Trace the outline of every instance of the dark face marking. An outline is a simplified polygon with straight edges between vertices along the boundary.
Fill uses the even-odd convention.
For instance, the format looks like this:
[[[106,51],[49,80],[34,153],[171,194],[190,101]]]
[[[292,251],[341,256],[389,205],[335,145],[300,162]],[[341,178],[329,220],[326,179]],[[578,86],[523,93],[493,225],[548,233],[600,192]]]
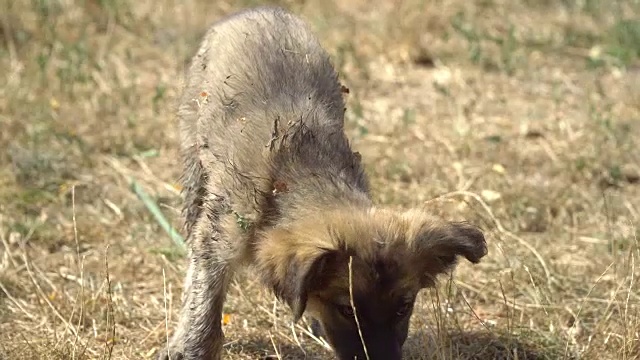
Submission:
[[[323,309],[318,319],[325,339],[332,345],[338,358],[342,360],[367,359],[362,343],[358,329],[358,322],[370,360],[378,359],[401,360],[402,347],[407,337],[409,325],[418,288],[404,289],[400,288],[402,273],[390,263],[379,262],[365,267],[361,265],[356,268],[359,272],[353,276],[354,281],[361,282],[354,287],[354,297],[355,313],[351,304],[348,287],[340,286],[320,295],[320,302]],[[359,319],[357,324],[355,315]]]
[[[370,306],[373,301],[361,299],[356,304],[357,314],[362,335],[370,359],[401,359],[401,349],[407,337],[410,317],[413,309],[413,301],[406,304],[400,304],[394,307],[377,304],[379,306]],[[326,338],[334,348],[339,359],[366,359],[365,354],[357,324],[350,306],[329,304],[335,308],[327,318],[320,320]],[[379,312],[376,308],[387,308],[385,312]]]

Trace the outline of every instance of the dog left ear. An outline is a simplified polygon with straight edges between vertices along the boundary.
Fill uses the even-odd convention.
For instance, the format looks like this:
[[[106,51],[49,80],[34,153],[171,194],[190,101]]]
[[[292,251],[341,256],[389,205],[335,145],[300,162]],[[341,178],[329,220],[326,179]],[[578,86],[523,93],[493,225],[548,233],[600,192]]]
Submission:
[[[301,318],[306,309],[308,297],[312,292],[322,288],[331,277],[331,269],[340,257],[338,250],[319,246],[317,242],[310,241],[309,237],[318,236],[308,232],[288,229],[272,229],[264,234],[256,249],[257,270],[265,285],[271,287],[277,298],[287,304],[291,309],[296,322]]]
[[[302,317],[306,307],[309,293],[315,289],[321,288],[323,281],[326,277],[326,269],[329,262],[335,257],[335,251],[331,250],[322,250],[321,253],[314,256],[293,258],[287,271],[282,286],[282,297],[289,305],[293,313],[295,323]]]
[[[437,275],[454,269],[460,256],[465,258],[472,263],[478,263],[488,252],[483,232],[477,227],[467,222],[449,222],[429,221],[422,224],[413,242],[414,246],[414,251],[417,257],[416,261],[421,272],[421,281],[423,287],[433,286]]]

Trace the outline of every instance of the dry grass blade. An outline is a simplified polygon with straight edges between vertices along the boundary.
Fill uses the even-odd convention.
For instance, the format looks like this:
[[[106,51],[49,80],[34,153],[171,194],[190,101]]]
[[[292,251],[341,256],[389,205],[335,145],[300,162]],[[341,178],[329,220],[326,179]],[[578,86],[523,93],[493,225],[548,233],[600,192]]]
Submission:
[[[3,285],[1,281],[0,282],[0,290],[2,290],[3,291],[5,296],[25,315],[31,320],[36,320],[36,317],[25,309],[16,298],[12,296],[8,289]]]
[[[363,336],[362,331],[358,317],[353,295],[353,279],[352,266],[353,258],[351,255],[349,258],[348,270],[349,272],[349,282],[350,304],[353,311],[353,316],[355,320],[358,331],[359,337],[364,350],[366,359],[369,360],[369,356],[367,347]]]
[[[108,332],[105,337],[104,358],[108,360],[112,358],[114,348],[116,341],[116,327],[115,314],[113,304],[112,288],[109,270],[108,253],[109,246],[107,245],[105,249],[104,256],[105,277],[107,298],[106,321],[106,328]]]
[[[163,294],[164,312],[165,316],[164,320],[166,344],[167,348],[169,345],[170,340],[169,335],[169,312],[167,306],[167,299],[166,280],[166,276],[164,268],[162,269],[163,287]],[[171,360],[171,355],[170,353],[168,354],[169,360]]]
[[[80,292],[79,297],[76,297],[75,304],[80,304],[80,313],[78,317],[76,328],[76,336],[74,339],[72,347],[72,358],[74,359],[83,357],[87,347],[87,345],[83,343],[82,349],[79,355],[75,354],[78,347],[79,335],[82,324],[85,321],[84,306],[85,289],[84,282],[84,262],[80,255],[80,245],[78,239],[78,234],[76,216],[76,212],[75,191],[76,187],[75,185],[71,187],[72,203],[72,211],[73,233],[76,249],[76,258],[78,269],[80,276],[79,285],[80,283]],[[73,318],[75,311],[75,305],[69,318]]]
[[[61,314],[57,308],[53,304],[49,298],[45,293],[40,285],[39,281],[36,278],[31,267],[31,264],[27,254],[27,251],[23,243],[21,245],[23,252],[22,256],[25,266],[27,272],[32,284],[35,288],[38,295],[46,304],[56,317],[64,324],[67,331],[71,332],[74,338],[78,336],[77,332],[73,325],[66,320]]]
[[[274,340],[273,336],[271,332],[269,332],[269,337],[273,348],[276,354],[277,359],[279,360],[283,359],[282,358],[279,351],[277,346]]]

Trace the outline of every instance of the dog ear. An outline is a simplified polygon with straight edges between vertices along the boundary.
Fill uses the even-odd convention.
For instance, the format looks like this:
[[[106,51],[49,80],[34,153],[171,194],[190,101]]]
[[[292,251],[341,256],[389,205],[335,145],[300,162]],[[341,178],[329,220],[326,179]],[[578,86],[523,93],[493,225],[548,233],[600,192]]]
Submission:
[[[324,250],[320,253],[309,257],[301,258],[292,258],[285,275],[281,290],[282,297],[289,305],[293,313],[294,319],[296,323],[302,316],[306,308],[309,293],[317,289],[320,289],[327,278],[327,269],[329,265],[336,257],[336,252],[332,250]]]
[[[444,222],[430,220],[422,223],[413,240],[414,252],[418,266],[421,272],[421,287],[433,286],[437,275],[454,269],[460,256],[465,258],[472,263],[478,263],[488,252],[483,232],[477,227],[467,222]]]
[[[272,288],[276,297],[287,304],[291,309],[296,322],[302,317],[307,305],[307,300],[311,291],[322,288],[330,276],[327,268],[337,257],[337,251],[320,247],[308,239],[307,234],[281,229],[268,231],[258,246],[256,255],[258,266],[258,271],[265,285]]]

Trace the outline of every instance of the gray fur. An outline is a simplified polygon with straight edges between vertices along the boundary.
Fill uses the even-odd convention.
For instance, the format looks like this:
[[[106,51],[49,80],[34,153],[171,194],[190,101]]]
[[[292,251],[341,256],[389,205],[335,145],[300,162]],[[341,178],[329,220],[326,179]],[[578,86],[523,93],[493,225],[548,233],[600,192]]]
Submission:
[[[172,359],[220,359],[222,350],[221,312],[228,284],[236,266],[252,263],[254,244],[261,230],[269,227],[284,226],[303,216],[309,216],[319,207],[329,208],[341,205],[370,206],[370,199],[367,181],[358,155],[353,153],[344,132],[344,103],[338,78],[327,54],[302,20],[278,8],[261,7],[241,12],[215,23],[208,31],[188,70],[186,86],[179,107],[183,175],[185,231],[189,248],[189,267],[184,286],[183,305],[178,326],[168,347]],[[276,196],[278,184],[287,189]],[[165,349],[158,359],[169,359]],[[315,205],[307,206],[311,197]]]

